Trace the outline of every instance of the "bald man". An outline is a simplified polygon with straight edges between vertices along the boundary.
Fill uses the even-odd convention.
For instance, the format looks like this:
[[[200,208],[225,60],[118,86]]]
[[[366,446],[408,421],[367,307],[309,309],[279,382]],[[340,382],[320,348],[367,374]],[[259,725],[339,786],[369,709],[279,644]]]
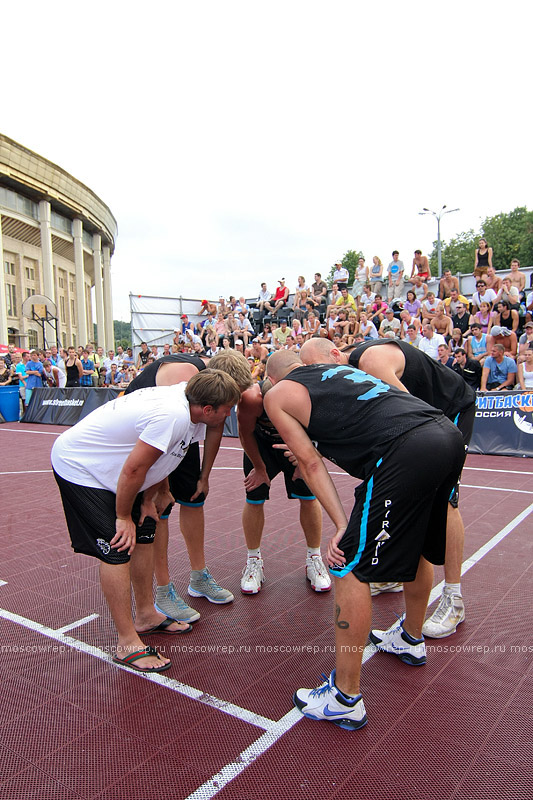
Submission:
[[[466,448],[471,437],[475,413],[475,393],[456,373],[449,375],[452,371],[405,342],[396,340],[363,343],[349,353],[340,351],[326,340],[309,340],[301,350],[302,362],[306,364],[319,363],[349,364],[409,393],[443,412],[460,429]],[[456,632],[457,626],[466,618],[460,583],[464,543],[464,525],[458,508],[459,488],[458,483],[449,499],[445,567],[445,586],[438,605],[431,617],[424,623],[423,634],[431,638],[444,638]],[[372,587],[374,593],[402,590],[397,584],[376,585]]]
[[[444,563],[447,503],[462,468],[465,455],[462,437],[457,428],[438,410],[409,394],[349,365],[303,365],[292,351],[278,352],[269,357],[267,372],[274,386],[263,398],[268,416],[296,458],[303,477],[334,523],[336,532],[328,544],[327,559],[335,584],[336,668],[318,690],[298,689],[293,699],[298,708],[309,718],[328,721],[351,731],[366,725],[366,714],[359,690],[362,658],[370,627],[371,605],[369,582],[404,581],[405,619],[387,629],[370,631],[370,638],[379,650],[392,654],[411,666],[422,666],[427,660],[422,628],[433,579],[433,564]],[[354,477],[363,479],[355,492],[355,502],[349,522],[321,455],[333,461]],[[441,453],[428,470],[427,452]]]

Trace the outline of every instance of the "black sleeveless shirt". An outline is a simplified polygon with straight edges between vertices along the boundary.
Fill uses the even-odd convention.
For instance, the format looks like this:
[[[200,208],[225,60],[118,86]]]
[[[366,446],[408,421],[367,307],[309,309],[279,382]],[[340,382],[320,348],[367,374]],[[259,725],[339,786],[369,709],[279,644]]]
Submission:
[[[207,368],[204,362],[199,356],[182,353],[166,355],[158,359],[144,368],[141,373],[134,378],[125,390],[125,395],[138,389],[156,386],[156,376],[158,371],[162,364],[169,363],[184,363],[191,364],[196,367],[199,372]]]
[[[358,369],[361,356],[368,347],[392,345],[400,347],[405,359],[405,369],[400,381],[413,396],[440,410],[453,422],[459,413],[471,407],[475,402],[475,393],[457,373],[422,352],[412,345],[401,340],[378,340],[364,343],[358,346],[349,356],[349,364]]]
[[[377,462],[403,434],[432,420],[442,418],[442,413],[418,399],[367,374],[350,366],[328,365],[313,365],[294,369],[283,379],[299,383],[307,388],[311,401],[311,414],[307,432],[321,454],[341,467],[354,477],[365,479],[374,468]]]

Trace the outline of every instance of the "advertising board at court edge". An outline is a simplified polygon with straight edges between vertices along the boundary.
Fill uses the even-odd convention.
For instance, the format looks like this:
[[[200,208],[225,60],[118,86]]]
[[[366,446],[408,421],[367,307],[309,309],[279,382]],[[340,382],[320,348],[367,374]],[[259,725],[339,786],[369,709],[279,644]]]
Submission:
[[[533,392],[514,393],[506,392],[487,394],[478,394],[476,398],[476,418],[488,419],[511,418],[515,426],[523,433],[533,435]]]

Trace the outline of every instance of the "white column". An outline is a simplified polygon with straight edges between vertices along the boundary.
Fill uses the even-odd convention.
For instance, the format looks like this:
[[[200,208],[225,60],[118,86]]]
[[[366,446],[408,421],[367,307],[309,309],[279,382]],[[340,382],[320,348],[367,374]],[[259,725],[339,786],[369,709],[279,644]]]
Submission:
[[[110,248],[107,244],[103,246],[103,273],[104,307],[106,350],[114,348],[114,330],[113,319],[112,296],[111,268],[110,259],[111,259]]]
[[[101,238],[101,234],[93,234],[93,254],[94,274],[95,296],[97,331],[97,346],[104,347],[106,338],[105,333],[103,288],[102,267]]]
[[[86,317],[85,286],[84,275],[83,234],[82,222],[81,219],[74,219],[73,224],[74,250],[76,285],[77,330],[77,342],[84,347],[88,340]]]
[[[43,280],[42,293],[55,303],[55,296],[53,270],[52,239],[51,234],[51,209],[50,202],[42,199],[39,203],[39,214],[41,245],[43,274]]]
[[[0,286],[0,343],[8,345],[8,335],[7,314],[4,269],[4,261],[2,239],[2,234],[1,213],[0,216]]]

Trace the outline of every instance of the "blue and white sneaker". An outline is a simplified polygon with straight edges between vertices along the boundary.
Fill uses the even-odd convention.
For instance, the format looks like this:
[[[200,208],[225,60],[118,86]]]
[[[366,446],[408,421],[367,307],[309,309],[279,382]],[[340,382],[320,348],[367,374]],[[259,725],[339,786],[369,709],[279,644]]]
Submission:
[[[403,619],[401,619],[395,627],[388,630],[372,630],[369,635],[370,640],[378,649],[395,655],[402,661],[407,664],[414,666],[419,666],[425,664],[427,660],[426,655],[426,650],[424,638],[416,640],[407,633],[403,627]]]
[[[335,685],[335,669],[329,677],[322,675],[325,682],[315,689],[300,688],[293,696],[293,702],[305,716],[311,719],[328,721],[346,730],[357,730],[367,724],[367,717],[361,693],[351,699],[341,693]]]
[[[193,597],[204,597],[210,602],[216,604],[226,604],[234,601],[234,595],[228,590],[221,587],[210,573],[206,566],[202,571],[191,571],[190,576],[190,583],[188,587],[188,594]]]

